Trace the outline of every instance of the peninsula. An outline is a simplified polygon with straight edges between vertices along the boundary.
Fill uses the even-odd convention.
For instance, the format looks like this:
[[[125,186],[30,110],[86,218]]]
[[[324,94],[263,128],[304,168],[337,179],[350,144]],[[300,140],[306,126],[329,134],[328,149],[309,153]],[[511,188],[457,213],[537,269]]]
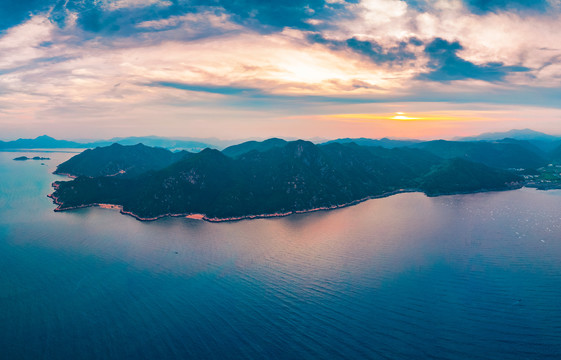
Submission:
[[[140,220],[153,220],[166,216],[188,216],[213,221],[236,220],[247,218],[279,216],[311,211],[333,209],[354,204],[370,198],[385,196],[406,191],[421,191],[430,196],[446,194],[512,189],[522,186],[523,177],[513,172],[457,157],[447,158],[421,148],[402,147],[389,149],[376,146],[361,146],[354,143],[331,143],[318,145],[302,140],[288,142],[280,139],[272,139],[262,142],[251,142],[222,150],[206,149],[198,153],[173,153],[167,150],[142,145],[128,146],[115,145],[88,150],[59,165],[55,173],[76,176],[73,181],[58,181],[53,184],[55,191],[50,196],[58,206],[57,211],[111,204]]]

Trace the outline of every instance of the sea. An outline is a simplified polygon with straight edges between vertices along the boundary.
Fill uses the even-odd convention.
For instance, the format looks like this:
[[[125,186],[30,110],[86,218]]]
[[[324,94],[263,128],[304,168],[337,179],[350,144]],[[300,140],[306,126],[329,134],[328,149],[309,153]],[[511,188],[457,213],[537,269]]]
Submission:
[[[167,218],[145,223],[111,209],[89,208],[57,213],[50,198],[52,181],[69,179],[51,173],[75,152],[0,152],[0,359],[561,359],[561,190],[540,191],[533,189],[433,197],[413,192],[367,201],[351,207],[284,217],[219,223],[183,218]],[[51,157],[47,160],[12,161],[21,155]]]

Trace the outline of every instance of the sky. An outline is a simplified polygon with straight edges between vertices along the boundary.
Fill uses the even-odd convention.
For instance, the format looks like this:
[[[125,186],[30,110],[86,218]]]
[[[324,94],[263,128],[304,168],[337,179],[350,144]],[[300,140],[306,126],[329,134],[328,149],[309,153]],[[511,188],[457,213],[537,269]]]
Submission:
[[[47,135],[68,139],[91,139],[123,136],[215,137],[224,139],[281,137],[300,138],[380,137],[433,139],[525,128],[561,135],[561,0],[286,0],[282,1],[244,0],[4,0],[0,1],[0,140]]]

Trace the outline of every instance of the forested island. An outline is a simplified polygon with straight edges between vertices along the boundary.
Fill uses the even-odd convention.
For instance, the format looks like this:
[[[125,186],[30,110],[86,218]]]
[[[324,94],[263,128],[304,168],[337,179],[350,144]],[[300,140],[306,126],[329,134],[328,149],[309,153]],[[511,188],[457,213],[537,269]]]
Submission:
[[[549,159],[518,143],[506,142],[462,142],[446,141],[422,142],[400,147],[387,148],[379,146],[358,145],[352,141],[333,142],[317,145],[307,141],[287,141],[279,139],[270,139],[262,142],[252,141],[229,147],[223,150],[206,149],[198,153],[176,152],[142,145],[126,146],[115,144],[84,151],[58,166],[56,173],[76,177],[71,181],[58,181],[53,184],[55,191],[50,195],[58,206],[57,211],[97,205],[117,205],[122,212],[143,220],[152,220],[165,216],[194,216],[212,221],[286,215],[294,213],[336,208],[353,204],[366,199],[408,191],[420,191],[430,196],[520,188],[526,183],[525,174],[548,164]]]
[[[41,157],[37,156],[30,158],[26,156],[21,156],[13,159],[13,160],[18,161],[36,160],[50,160],[50,158],[46,157]]]

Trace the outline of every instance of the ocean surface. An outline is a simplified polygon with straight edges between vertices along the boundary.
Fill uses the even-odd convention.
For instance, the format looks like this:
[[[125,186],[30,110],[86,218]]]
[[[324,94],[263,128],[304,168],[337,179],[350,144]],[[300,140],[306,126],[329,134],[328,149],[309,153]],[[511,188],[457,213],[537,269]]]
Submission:
[[[167,218],[152,222],[140,222],[115,210],[92,208],[56,213],[49,197],[52,181],[66,178],[51,174],[57,164],[71,157],[72,153],[0,152],[0,359],[434,359],[561,359],[561,191],[539,191],[531,189],[429,198],[419,193],[402,194],[332,211],[229,223],[209,223],[185,218]],[[52,157],[46,161],[12,161],[20,155]]]

